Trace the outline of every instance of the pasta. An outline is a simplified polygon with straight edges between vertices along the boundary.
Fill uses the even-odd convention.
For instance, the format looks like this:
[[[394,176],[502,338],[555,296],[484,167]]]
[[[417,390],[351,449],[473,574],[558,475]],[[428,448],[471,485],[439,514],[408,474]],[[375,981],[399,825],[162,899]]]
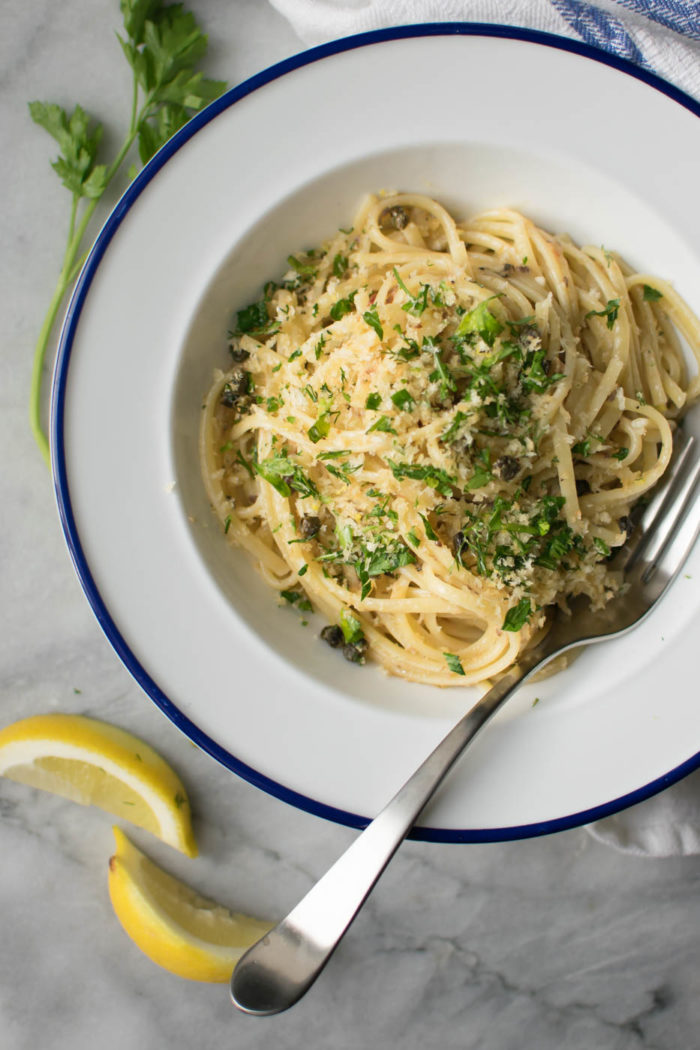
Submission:
[[[493,210],[458,224],[436,200],[416,194],[368,196],[349,231],[341,230],[320,248],[290,256],[284,278],[266,285],[262,299],[237,312],[229,349],[233,366],[216,374],[204,407],[201,434],[202,470],[210,501],[230,541],[251,555],[265,580],[290,603],[320,612],[328,622],[321,635],[356,663],[370,657],[392,675],[441,686],[481,683],[503,673],[546,631],[548,608],[582,592],[601,607],[621,585],[608,563],[611,552],[625,541],[633,504],[657,482],[667,465],[676,421],[700,391],[697,367],[687,368],[685,347],[700,363],[700,322],[668,282],[632,270],[617,254],[550,234],[514,210]]]

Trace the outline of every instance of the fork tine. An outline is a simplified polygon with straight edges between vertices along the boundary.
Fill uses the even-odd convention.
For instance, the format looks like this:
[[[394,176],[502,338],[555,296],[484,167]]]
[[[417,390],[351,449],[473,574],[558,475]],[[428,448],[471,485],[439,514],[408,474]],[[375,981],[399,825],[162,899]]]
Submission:
[[[696,443],[694,437],[679,429],[674,437],[674,449],[666,473],[658,484],[650,502],[642,514],[616,562],[627,573],[640,561],[646,562],[653,559],[664,544],[678,516],[674,509],[680,493],[686,491],[689,465],[692,473],[693,463],[692,453]]]
[[[697,491],[700,480],[700,457],[696,457],[695,461],[676,497],[662,525],[654,533],[653,542],[645,553],[647,565],[642,577],[643,583],[647,584],[658,570],[662,570],[664,575],[669,580],[675,575],[682,565],[700,533],[700,504],[697,498]]]
[[[639,525],[644,532],[649,531],[660,516],[666,512],[665,504],[676,481],[689,459],[693,447],[696,443],[695,438],[682,429],[678,429],[674,436],[674,445],[669,465],[663,477],[657,486],[653,496],[640,519]]]
[[[659,558],[672,536],[683,520],[688,510],[700,471],[700,457],[690,455],[696,443],[692,440],[685,449],[686,453],[679,465],[669,488],[665,494],[660,508],[653,520],[653,524],[648,527],[646,535],[640,542],[637,560],[641,558],[646,562],[652,564]]]

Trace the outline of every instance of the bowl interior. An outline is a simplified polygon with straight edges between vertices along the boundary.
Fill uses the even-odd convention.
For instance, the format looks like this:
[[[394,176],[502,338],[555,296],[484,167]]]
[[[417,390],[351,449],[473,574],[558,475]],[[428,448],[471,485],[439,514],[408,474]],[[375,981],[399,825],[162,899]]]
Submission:
[[[202,402],[216,368],[228,368],[227,333],[236,310],[259,297],[264,281],[282,276],[288,254],[319,244],[339,227],[348,227],[364,194],[384,190],[416,191],[437,197],[457,219],[494,207],[516,207],[551,232],[567,232],[579,243],[601,245],[617,250],[636,268],[672,277],[683,274],[683,295],[700,287],[700,264],[683,240],[645,201],[598,169],[536,147],[529,151],[499,147],[489,143],[433,143],[379,152],[330,169],[295,188],[285,199],[260,215],[251,214],[248,229],[211,271],[184,335],[172,388],[171,411],[172,454],[180,509],[201,562],[229,603],[233,631],[245,625],[265,641],[271,652],[333,690],[363,701],[417,713],[452,714],[465,707],[465,689],[445,690],[405,683],[369,667],[359,669],[346,663],[317,639],[323,622],[312,616],[304,628],[296,611],[278,607],[279,601],[250,565],[247,554],[231,549],[209,505],[200,474],[198,433]],[[538,687],[523,688],[521,697],[501,715],[511,719],[530,706]]]

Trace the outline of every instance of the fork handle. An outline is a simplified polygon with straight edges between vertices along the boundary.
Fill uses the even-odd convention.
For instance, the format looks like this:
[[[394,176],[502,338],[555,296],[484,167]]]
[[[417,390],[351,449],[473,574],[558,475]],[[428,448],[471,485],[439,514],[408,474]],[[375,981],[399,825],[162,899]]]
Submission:
[[[315,981],[399,846],[454,763],[483,726],[507,700],[518,685],[546,659],[533,653],[500,680],[462,717],[375,818],[287,916],[242,956],[235,968],[231,983],[231,994],[234,1004],[247,1014],[268,1015],[283,1011],[299,1000]]]

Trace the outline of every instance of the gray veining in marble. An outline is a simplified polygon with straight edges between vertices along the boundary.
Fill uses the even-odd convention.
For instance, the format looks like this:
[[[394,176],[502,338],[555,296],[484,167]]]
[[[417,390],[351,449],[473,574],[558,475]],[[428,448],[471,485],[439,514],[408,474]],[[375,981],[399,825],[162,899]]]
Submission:
[[[405,844],[314,991],[289,1014],[262,1021],[233,1013],[225,986],[188,984],[156,967],[132,945],[115,920],[107,893],[107,861],[113,845],[108,817],[0,780],[0,1047],[4,1050],[120,1050],[239,1047],[248,1050],[353,1049],[401,1046],[402,1050],[684,1050],[697,1045],[700,1026],[700,858],[647,860],[625,856],[595,843],[582,829],[531,841],[475,846]],[[149,739],[177,766],[191,791],[201,857],[193,863],[144,835],[133,836],[154,858],[213,898],[263,916],[282,915],[349,842],[353,833],[292,809],[236,778],[191,745],[140,692],[103,638],[74,576],[58,525],[49,476],[33,444],[26,419],[31,349],[56,273],[67,219],[65,194],[48,168],[51,142],[27,120],[26,102],[33,98],[82,103],[106,119],[113,139],[121,127],[130,85],[113,31],[119,24],[117,0],[3,0],[0,42],[0,82],[3,136],[0,165],[3,190],[1,275],[3,332],[0,374],[2,493],[0,500],[0,725],[45,710],[77,711],[105,718]],[[193,0],[212,40],[210,74],[236,82],[302,47],[286,23],[263,0]]]

